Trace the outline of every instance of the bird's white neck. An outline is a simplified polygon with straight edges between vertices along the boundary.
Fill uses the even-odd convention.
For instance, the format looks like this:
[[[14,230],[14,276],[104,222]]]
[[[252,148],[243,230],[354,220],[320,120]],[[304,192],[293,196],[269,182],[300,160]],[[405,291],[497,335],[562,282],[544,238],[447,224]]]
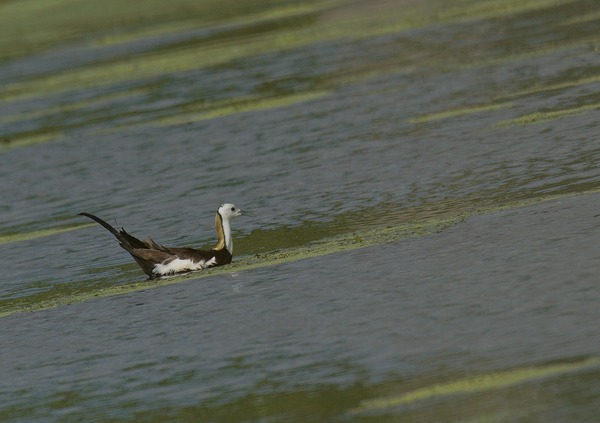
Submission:
[[[223,219],[222,226],[223,224],[223,229],[225,240],[226,249],[228,250],[230,254],[233,254],[233,242],[231,230],[230,223],[228,219]]]
[[[218,241],[217,246],[213,249],[220,250],[226,248],[231,255],[233,252],[233,241],[232,237],[230,224],[229,219],[224,219],[218,212],[215,217],[216,231],[217,231]]]

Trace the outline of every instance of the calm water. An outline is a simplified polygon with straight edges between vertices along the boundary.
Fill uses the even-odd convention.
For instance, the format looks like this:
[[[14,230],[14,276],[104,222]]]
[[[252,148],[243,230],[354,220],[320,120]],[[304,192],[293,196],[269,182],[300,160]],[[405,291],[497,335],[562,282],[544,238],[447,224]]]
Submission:
[[[247,9],[217,9],[204,21],[200,5],[169,12],[170,20],[144,14],[132,25],[126,5],[112,17],[90,8],[77,11],[89,27],[74,27],[68,14],[48,14],[38,25],[45,41],[14,35],[13,46],[0,47],[0,221],[0,312],[82,291],[99,298],[31,313],[12,313],[0,319],[0,421],[325,421],[596,422],[600,411],[597,275],[600,270],[600,187],[598,130],[600,74],[600,15],[591,1],[429,2],[248,2]],[[243,270],[102,298],[101,289],[144,281],[143,274],[101,227],[83,225],[76,213],[86,210],[164,244],[209,245],[214,240],[213,212],[226,200],[253,211],[257,218],[235,221],[236,258],[305,245],[368,227],[375,230],[446,214],[471,213],[484,206],[498,211],[474,215],[440,233],[250,270]],[[40,0],[38,5],[18,11],[13,1],[0,4],[0,26],[36,18],[51,3]],[[393,406],[364,406],[373,400],[424,391],[437,385],[439,390]],[[511,380],[514,369],[533,369],[538,376]],[[554,199],[524,207],[518,204],[546,196]],[[566,363],[570,369],[552,373],[553,366]],[[480,381],[495,374],[492,385]]]

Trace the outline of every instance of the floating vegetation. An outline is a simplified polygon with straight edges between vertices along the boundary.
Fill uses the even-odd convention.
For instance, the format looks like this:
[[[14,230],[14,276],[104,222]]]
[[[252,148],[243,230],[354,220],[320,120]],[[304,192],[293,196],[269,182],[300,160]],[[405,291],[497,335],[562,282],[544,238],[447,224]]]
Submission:
[[[544,366],[516,369],[478,375],[444,383],[439,383],[395,396],[372,399],[361,402],[360,406],[350,411],[354,414],[368,412],[384,412],[391,408],[408,405],[420,401],[429,400],[454,395],[472,395],[486,390],[499,389],[529,382],[542,378],[552,377],[600,365],[600,358],[592,357],[575,362],[554,364],[549,364]]]
[[[301,13],[325,13],[333,7],[338,7],[339,13],[328,13],[326,19],[308,20],[298,27],[283,27],[273,31],[249,33],[243,38],[224,34],[216,38],[190,40],[187,45],[169,49],[160,48],[137,55],[132,55],[87,67],[75,68],[29,80],[6,84],[0,91],[0,101],[7,101],[93,87],[97,87],[208,67],[248,57],[301,47],[320,42],[328,42],[345,38],[357,40],[400,32],[429,25],[459,21],[490,18],[553,6],[556,2],[551,0],[507,1],[492,0],[478,2],[471,0],[450,5],[441,0],[421,4],[420,2],[410,3],[399,9],[388,6],[378,7],[368,13],[347,13],[346,8],[360,7],[340,2],[325,2],[321,7],[310,5],[283,8],[278,13],[276,9],[266,9],[254,15],[250,22],[256,23]],[[74,10],[70,12],[51,28],[56,31],[79,18]],[[88,19],[94,21],[93,26],[103,27],[101,19],[107,13],[99,13],[97,18],[88,15],[89,11],[81,7],[78,11]],[[150,26],[141,31],[137,30],[138,37],[148,37],[154,34]],[[20,12],[18,8],[9,13],[26,15],[38,12],[34,9],[27,9]],[[135,35],[122,34],[123,42],[136,39]],[[165,23],[161,22],[156,30],[161,34],[165,34]],[[189,18],[178,17],[185,22],[184,29],[189,30]],[[58,10],[62,7],[69,8],[71,4],[55,5]],[[121,7],[124,20],[129,9]],[[166,27],[178,32],[177,24]],[[15,37],[11,32],[12,38],[8,35],[2,39],[11,39]],[[201,17],[200,11],[193,7],[194,11]],[[110,14],[105,19],[116,19]],[[73,34],[66,33],[65,39]],[[56,15],[63,14],[57,10]]]
[[[80,229],[91,226],[94,224],[84,223],[86,224],[79,224],[60,227],[44,229],[27,232],[16,233],[8,234],[0,234],[0,244],[12,243],[31,240],[67,232]]]
[[[213,119],[239,113],[264,110],[275,108],[283,107],[320,98],[330,93],[326,91],[318,91],[316,92],[305,92],[283,96],[268,98],[259,98],[243,99],[235,101],[229,101],[222,105],[213,107],[195,112],[190,111],[159,119],[153,125],[163,126],[197,122],[199,121]]]
[[[553,111],[531,113],[517,118],[501,121],[496,125],[497,127],[522,126],[540,123],[578,114],[589,111],[600,109],[600,103],[579,106]]]
[[[0,140],[0,152],[8,149],[27,146],[35,144],[44,143],[50,141],[57,140],[62,138],[62,134],[54,130],[50,130],[46,132],[15,134]]]
[[[408,120],[409,123],[421,124],[433,121],[446,119],[468,115],[504,109],[511,107],[514,104],[510,102],[504,102],[506,103],[486,104],[484,105],[470,106],[424,115],[419,116]]]
[[[243,256],[226,266],[180,276],[149,281],[143,281],[122,285],[110,285],[99,288],[92,282],[80,287],[71,287],[67,283],[57,292],[50,291],[12,299],[0,300],[0,317],[7,316],[15,313],[37,311],[85,301],[90,299],[111,296],[214,276],[278,265],[330,254],[345,252],[398,241],[402,239],[433,234],[444,231],[472,216],[488,214],[502,210],[524,207],[541,202],[584,194],[600,192],[600,187],[581,192],[571,192],[509,201],[501,204],[483,204],[476,201],[461,201],[456,204],[451,202],[444,211],[443,204],[438,205],[440,209],[433,218],[423,211],[405,212],[412,217],[409,221],[393,224],[388,221],[384,226],[381,222],[373,222],[368,227],[351,230],[352,216],[340,219],[351,223],[328,223],[336,231],[330,234],[318,231],[320,237],[316,237],[311,241],[310,236],[297,246],[272,250],[252,256]],[[6,236],[4,242],[14,242],[74,230],[94,225],[87,224]],[[238,244],[244,249],[244,240],[240,239]],[[299,231],[305,231],[300,226]]]

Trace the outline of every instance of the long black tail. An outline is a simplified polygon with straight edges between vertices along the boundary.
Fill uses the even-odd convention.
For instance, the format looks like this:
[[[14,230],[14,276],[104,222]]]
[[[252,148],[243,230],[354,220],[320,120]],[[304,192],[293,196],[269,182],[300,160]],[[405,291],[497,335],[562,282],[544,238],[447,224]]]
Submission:
[[[96,216],[89,213],[82,212],[78,214],[84,216],[85,216],[93,220],[99,224],[112,233],[126,250],[135,249],[143,249],[148,248],[148,245],[142,241],[127,233],[123,228],[119,231],[102,219]]]
[[[115,237],[120,238],[121,234],[112,226],[100,218],[94,215],[84,212],[77,214],[80,215],[85,216],[95,221],[101,225],[113,234]]]

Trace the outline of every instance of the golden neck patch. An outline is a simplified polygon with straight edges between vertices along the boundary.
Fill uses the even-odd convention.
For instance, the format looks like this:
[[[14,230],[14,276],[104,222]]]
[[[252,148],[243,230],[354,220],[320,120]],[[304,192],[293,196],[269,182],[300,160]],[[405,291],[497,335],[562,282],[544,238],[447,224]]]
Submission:
[[[222,219],[221,215],[217,211],[215,218],[215,222],[218,240],[217,244],[214,248],[214,250],[221,250],[226,247],[225,246],[225,236],[224,232]]]

